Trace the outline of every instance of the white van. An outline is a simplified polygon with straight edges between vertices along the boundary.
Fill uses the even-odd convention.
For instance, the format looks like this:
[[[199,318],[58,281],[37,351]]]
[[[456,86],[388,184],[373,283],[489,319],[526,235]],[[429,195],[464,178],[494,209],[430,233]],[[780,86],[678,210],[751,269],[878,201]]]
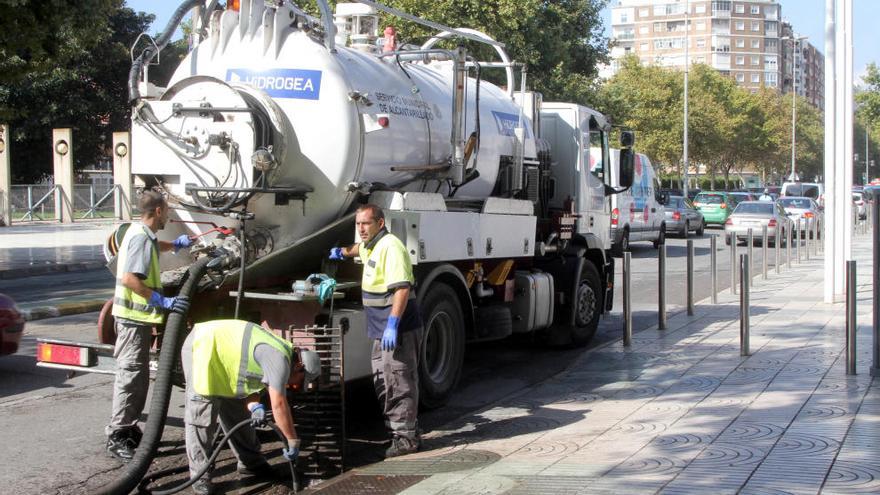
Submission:
[[[612,252],[617,256],[621,256],[624,251],[628,250],[630,242],[645,241],[652,241],[655,249],[665,242],[665,221],[664,196],[660,191],[660,185],[650,159],[643,154],[636,153],[634,157],[634,175],[632,187],[624,193],[611,195],[611,228]],[[611,187],[618,187],[619,150],[611,149]]]
[[[784,182],[780,192],[781,197],[791,196],[796,197],[808,197],[816,201],[821,208],[824,208],[824,183],[792,182]]]

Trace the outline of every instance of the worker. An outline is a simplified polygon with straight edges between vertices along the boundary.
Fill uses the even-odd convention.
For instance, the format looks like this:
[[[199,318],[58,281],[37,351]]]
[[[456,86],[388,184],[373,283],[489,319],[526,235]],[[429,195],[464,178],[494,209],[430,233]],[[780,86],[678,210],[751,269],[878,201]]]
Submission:
[[[335,260],[359,256],[364,263],[361,289],[368,336],[373,340],[371,359],[374,387],[392,436],[391,444],[385,453],[388,458],[416,452],[420,446],[417,418],[418,412],[418,358],[423,324],[415,298],[413,270],[408,252],[400,240],[386,230],[383,210],[376,205],[368,204],[357,209],[356,216],[356,230],[362,242],[346,247],[334,247],[330,253],[330,259]]]
[[[773,201],[773,199],[769,192],[769,191],[768,187],[763,190],[763,194],[759,197],[759,201]]]
[[[289,461],[296,461],[299,454],[300,443],[286,395],[287,387],[295,391],[302,390],[320,374],[321,365],[317,353],[292,347],[290,343],[257,324],[240,320],[216,320],[196,324],[182,346],[181,357],[186,380],[185,439],[191,478],[206,466],[210,457],[218,417],[221,428],[226,433],[239,423],[250,418],[251,423],[235,432],[230,439],[231,448],[238,461],[237,470],[241,475],[279,478],[262,455],[254,427],[266,425],[266,411],[259,394],[267,387],[274,420],[287,442],[282,448],[282,456]],[[201,495],[214,493],[209,471],[192,485],[193,491]]]
[[[141,213],[140,223],[131,223],[119,245],[116,283],[112,311],[115,321],[116,338],[114,352],[117,366],[114,384],[111,417],[105,431],[108,438],[106,446],[108,452],[126,462],[132,458],[142,435],[137,423],[146,402],[149,384],[149,354],[152,338],[152,328],[163,323],[167,311],[182,313],[188,311],[189,303],[186,297],[165,297],[162,293],[158,258],[160,251],[177,250],[191,246],[192,240],[186,235],[181,235],[172,242],[158,241],[156,233],[164,228],[168,220],[168,203],[159,191],[144,191],[137,202]]]

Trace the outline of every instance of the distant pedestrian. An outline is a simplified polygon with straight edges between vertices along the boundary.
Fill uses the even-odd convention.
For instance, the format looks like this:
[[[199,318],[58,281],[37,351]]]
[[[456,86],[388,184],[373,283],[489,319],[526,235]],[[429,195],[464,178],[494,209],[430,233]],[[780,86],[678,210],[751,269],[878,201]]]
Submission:
[[[116,338],[114,353],[117,367],[115,378],[110,422],[105,428],[108,452],[124,461],[132,458],[142,435],[137,423],[146,401],[149,384],[149,351],[151,347],[153,326],[162,324],[168,311],[183,313],[188,312],[189,303],[186,297],[163,297],[158,253],[188,247],[193,243],[187,235],[181,235],[172,242],[158,241],[156,234],[167,224],[169,207],[164,197],[157,191],[145,191],[139,199],[138,206],[142,213],[140,223],[131,223],[119,245],[116,282],[112,311],[115,320]]]
[[[763,190],[763,194],[759,197],[759,201],[773,201],[773,197],[770,195],[768,187]]]

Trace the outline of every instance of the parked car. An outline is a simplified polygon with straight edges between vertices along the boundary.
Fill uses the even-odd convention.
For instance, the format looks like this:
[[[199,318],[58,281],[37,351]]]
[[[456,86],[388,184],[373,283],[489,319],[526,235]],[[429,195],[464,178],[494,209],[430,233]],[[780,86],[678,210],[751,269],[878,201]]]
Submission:
[[[664,204],[669,195],[661,193],[658,180],[650,159],[643,154],[635,153],[633,185],[627,191],[611,196],[611,229],[612,251],[615,256],[622,256],[623,252],[628,250],[631,242],[642,241],[651,241],[656,249],[665,241],[665,221]],[[617,187],[619,155],[619,150],[611,150],[611,181],[613,187]]]
[[[867,217],[867,206],[865,196],[862,192],[853,192],[852,195],[853,204],[853,208],[857,213],[859,220],[865,220]]]
[[[784,210],[779,203],[775,203],[764,201],[747,201],[738,204],[725,223],[725,241],[728,246],[731,242],[731,238],[734,234],[738,242],[748,238],[748,229],[752,229],[753,240],[762,242],[763,226],[767,226],[768,243],[775,246],[778,238],[783,245],[787,231],[791,224]]]
[[[667,233],[673,233],[683,237],[687,237],[690,231],[694,231],[699,236],[703,235],[705,228],[705,224],[702,213],[696,208],[690,200],[681,196],[670,196],[669,200],[665,206],[665,214],[666,218],[665,223]]]
[[[782,187],[781,194],[782,197],[807,197],[816,201],[820,208],[824,208],[824,184],[820,183],[794,182],[785,182]]]
[[[18,349],[23,332],[25,321],[23,316],[12,298],[4,294],[0,293],[0,355],[14,354]]]
[[[801,220],[801,226],[800,233],[803,237],[805,233],[812,231],[815,222],[820,221],[824,215],[822,210],[816,201],[808,197],[783,197],[777,202],[782,206],[793,225],[797,224],[798,220]]]
[[[700,192],[693,201],[694,206],[700,211],[704,218],[706,224],[712,224],[723,225],[737,204],[736,200],[730,193],[722,191],[709,191],[707,192]]]

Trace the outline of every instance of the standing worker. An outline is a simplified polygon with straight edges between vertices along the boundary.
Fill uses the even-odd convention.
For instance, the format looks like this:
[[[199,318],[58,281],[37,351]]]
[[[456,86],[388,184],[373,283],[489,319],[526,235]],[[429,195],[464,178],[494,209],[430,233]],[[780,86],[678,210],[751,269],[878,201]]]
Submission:
[[[248,476],[279,477],[260,453],[260,444],[253,427],[266,425],[266,408],[260,401],[260,392],[267,387],[274,420],[287,440],[281,455],[290,462],[298,458],[300,443],[294,425],[293,416],[286,398],[286,390],[288,386],[295,391],[301,390],[319,376],[321,367],[318,355],[313,351],[298,349],[268,330],[256,324],[240,320],[217,320],[196,324],[182,346],[181,359],[186,380],[185,429],[186,448],[191,477],[204,469],[210,456],[218,418],[222,430],[227,434],[235,425],[250,418],[252,424],[236,431],[230,439],[230,445],[238,461],[238,473]],[[192,485],[193,491],[201,495],[214,493],[209,471]]]
[[[421,447],[417,421],[418,411],[418,358],[423,324],[415,298],[413,269],[409,255],[401,241],[387,231],[382,209],[375,205],[367,204],[357,209],[356,216],[356,229],[362,242],[346,247],[334,247],[330,253],[330,259],[335,260],[358,256],[363,260],[362,294],[368,337],[373,339],[371,359],[374,386],[388,426],[392,434],[392,442],[385,454],[390,458],[415,452]]]
[[[773,197],[770,195],[768,187],[763,190],[763,194],[759,197],[759,201],[773,201]]]
[[[161,193],[154,191],[144,191],[137,202],[142,213],[141,222],[131,224],[119,245],[116,284],[112,310],[115,321],[116,338],[114,354],[117,364],[110,421],[105,429],[108,452],[124,461],[132,458],[142,435],[137,423],[146,401],[149,384],[149,353],[152,337],[152,328],[163,323],[166,310],[185,314],[190,303],[186,297],[163,297],[160,277],[159,252],[189,247],[193,243],[187,235],[181,235],[172,242],[158,241],[156,233],[164,228],[168,220],[168,205]]]

